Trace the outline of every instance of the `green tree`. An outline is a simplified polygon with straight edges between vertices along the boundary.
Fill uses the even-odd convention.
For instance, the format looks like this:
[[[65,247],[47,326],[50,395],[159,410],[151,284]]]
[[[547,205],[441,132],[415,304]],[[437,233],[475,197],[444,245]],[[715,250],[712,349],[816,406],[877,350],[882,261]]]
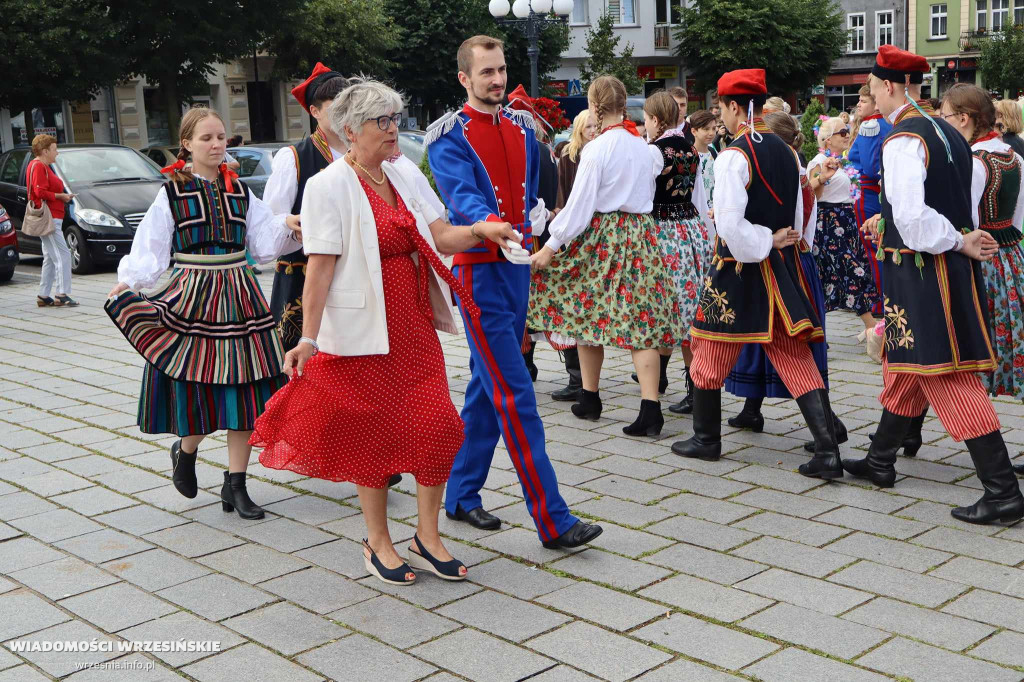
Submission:
[[[102,86],[112,82],[121,74],[121,60],[117,50],[121,40],[102,4],[86,0],[67,0],[58,4],[41,0],[0,0],[0,15],[5,21],[0,36],[0,72],[6,73],[0,92],[0,106],[15,112],[26,111],[25,122],[31,139],[32,118],[30,111],[33,107],[64,100],[76,101],[89,99]]]
[[[1010,96],[1016,96],[1024,87],[1024,29],[1019,25],[1014,25],[982,41],[978,65],[982,81],[987,88],[1002,91],[1009,91]]]
[[[825,113],[823,103],[816,97],[811,99],[809,103],[801,117],[800,124],[805,140],[802,150],[806,159],[809,160],[818,154],[818,143],[813,129],[818,124],[821,115]]]
[[[600,75],[611,75],[617,77],[625,86],[628,94],[638,94],[643,92],[643,80],[638,76],[636,66],[632,59],[633,45],[627,42],[620,55],[615,55],[620,38],[613,33],[613,18],[610,13],[604,13],[598,21],[597,27],[588,31],[585,48],[588,57],[579,67],[581,83],[584,93],[588,89],[591,82]]]
[[[318,60],[347,76],[361,73],[384,79],[395,65],[390,57],[398,53],[401,45],[401,34],[393,19],[376,0],[305,0],[300,10],[288,16],[285,23],[268,36],[265,49],[276,56],[274,75],[281,79],[306,78]]]
[[[544,26],[538,44],[539,49],[538,66],[538,90],[540,96],[551,95],[550,89],[546,85],[552,72],[561,65],[561,54],[567,50],[570,44],[569,28],[566,24],[548,25]],[[501,37],[505,43],[505,54],[508,77],[508,91],[513,90],[520,82],[529,93],[530,87],[530,65],[527,52],[528,40],[524,34],[512,26],[498,25],[491,30],[497,37]]]
[[[739,68],[765,68],[767,73],[768,89],[770,93],[802,92],[823,81],[834,60],[840,56],[849,38],[841,8],[835,0],[760,0],[754,3],[743,0],[694,0],[689,6],[682,9],[682,23],[675,33],[679,46],[677,51],[696,77],[699,89],[711,89],[724,72]]]

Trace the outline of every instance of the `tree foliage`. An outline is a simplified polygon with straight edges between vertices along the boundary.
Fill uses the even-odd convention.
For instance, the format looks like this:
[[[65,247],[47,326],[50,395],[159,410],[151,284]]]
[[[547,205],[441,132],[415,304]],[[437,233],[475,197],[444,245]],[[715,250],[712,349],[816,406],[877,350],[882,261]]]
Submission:
[[[505,54],[509,83],[507,88],[510,93],[520,82],[529,93],[530,83],[530,66],[527,52],[528,40],[522,32],[511,26],[492,23],[490,30],[496,37],[501,37],[505,42]],[[551,73],[561,65],[561,54],[567,50],[570,44],[570,36],[567,24],[548,25],[544,26],[538,42],[539,51],[538,70],[539,95],[552,94],[547,91],[546,85]]]
[[[802,150],[806,159],[809,160],[818,154],[818,144],[814,130],[819,121],[821,116],[825,113],[823,103],[816,97],[811,99],[800,119],[800,124],[805,140]]]
[[[632,59],[633,45],[627,42],[620,55],[615,54],[621,37],[614,34],[613,25],[614,21],[611,13],[604,13],[597,23],[597,27],[588,31],[585,48],[588,58],[579,65],[581,84],[585,93],[591,82],[601,75],[612,75],[622,81],[628,94],[638,94],[643,92],[643,80],[638,76],[636,66]]]
[[[982,41],[981,52],[978,62],[979,71],[983,82],[987,88],[1000,91],[1009,91],[1011,97],[1015,97],[1024,87],[1024,29],[1019,25],[1014,25]]]
[[[679,55],[693,71],[700,89],[711,89],[724,72],[739,68],[765,68],[767,73],[768,89],[770,93],[802,92],[823,81],[834,60],[840,56],[849,38],[842,12],[836,0],[760,0],[756,3],[745,0],[693,0],[688,7],[682,8],[682,23],[675,32]]]

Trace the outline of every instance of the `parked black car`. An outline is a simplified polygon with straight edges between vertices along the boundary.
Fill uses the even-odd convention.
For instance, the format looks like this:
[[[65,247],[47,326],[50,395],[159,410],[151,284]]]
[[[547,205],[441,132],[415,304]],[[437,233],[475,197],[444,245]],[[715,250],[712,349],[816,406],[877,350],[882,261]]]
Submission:
[[[9,281],[13,276],[15,268],[19,261],[17,243],[12,223],[4,207],[0,205],[0,282]]]
[[[292,144],[288,142],[269,142],[228,148],[227,152],[240,164],[238,175],[258,198],[262,199],[266,184],[271,174],[273,157],[279,150]]]
[[[74,274],[89,273],[95,266],[114,264],[129,252],[135,231],[165,180],[155,163],[131,147],[109,144],[62,144],[54,169],[71,192],[77,195],[68,207],[63,223],[63,231],[72,254]],[[29,147],[18,147],[0,155],[0,200],[7,209],[17,234],[20,253],[42,255],[39,239],[21,234],[21,226],[27,202],[26,169],[32,157]]]

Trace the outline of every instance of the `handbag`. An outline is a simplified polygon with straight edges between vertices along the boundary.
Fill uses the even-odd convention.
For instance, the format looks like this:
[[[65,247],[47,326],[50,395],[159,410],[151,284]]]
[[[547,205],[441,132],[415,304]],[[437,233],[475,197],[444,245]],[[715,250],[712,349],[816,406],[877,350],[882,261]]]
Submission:
[[[22,225],[22,234],[35,237],[43,237],[48,235],[54,231],[53,219],[49,208],[46,201],[39,199],[39,209],[33,206],[30,185],[28,200]],[[43,165],[48,177],[48,170]]]

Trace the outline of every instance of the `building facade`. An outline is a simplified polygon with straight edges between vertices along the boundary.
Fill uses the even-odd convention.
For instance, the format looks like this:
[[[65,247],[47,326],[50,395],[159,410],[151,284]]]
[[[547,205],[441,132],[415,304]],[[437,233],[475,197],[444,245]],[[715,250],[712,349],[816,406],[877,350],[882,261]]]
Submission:
[[[880,46],[890,44],[907,49],[907,0],[841,0],[840,4],[843,12],[845,25],[849,33],[848,43],[842,56],[834,62],[830,73],[825,80],[824,95],[826,109],[836,108],[841,111],[849,111],[857,102],[859,88],[866,83]]]

